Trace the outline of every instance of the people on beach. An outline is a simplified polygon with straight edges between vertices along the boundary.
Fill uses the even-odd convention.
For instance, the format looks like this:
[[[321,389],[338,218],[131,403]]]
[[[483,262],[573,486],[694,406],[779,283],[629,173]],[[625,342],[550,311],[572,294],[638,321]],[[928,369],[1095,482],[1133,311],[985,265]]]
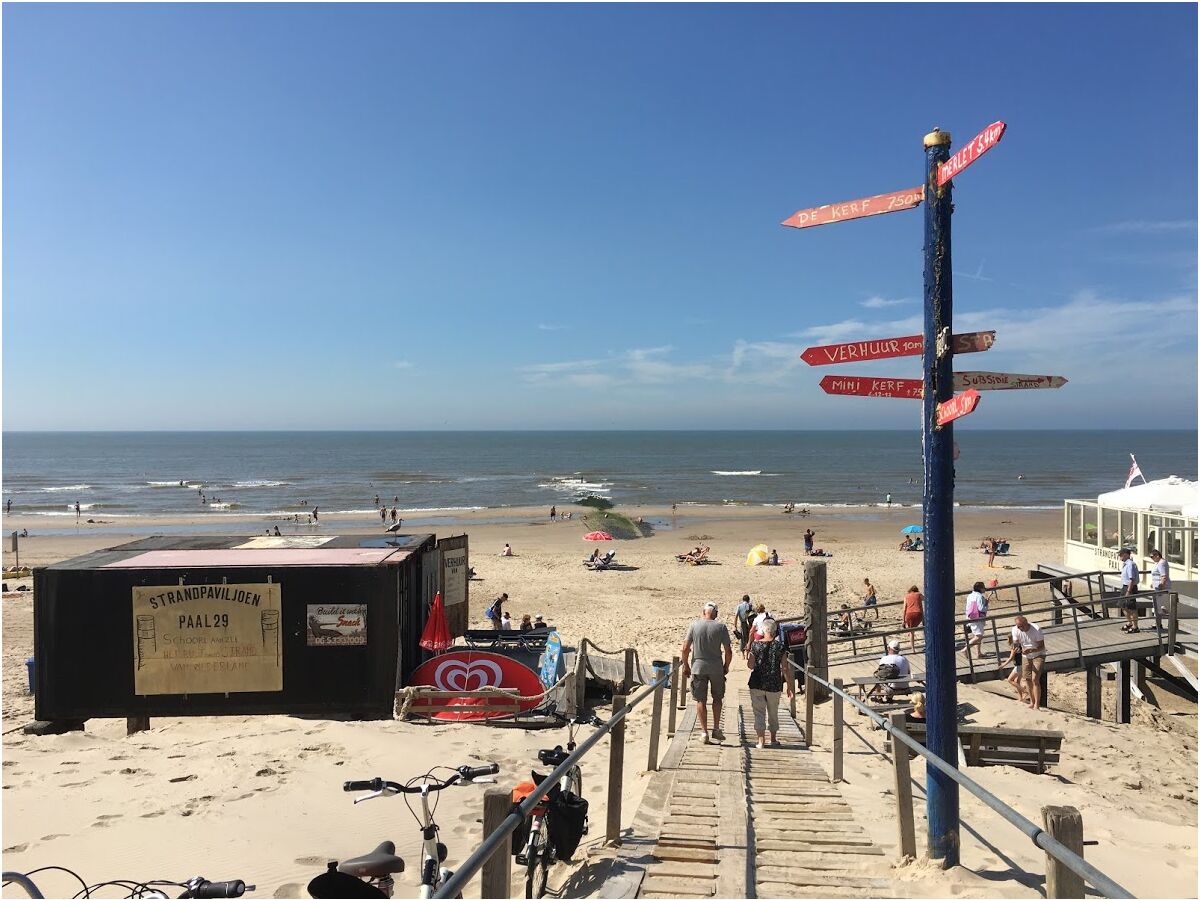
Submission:
[[[750,630],[751,612],[753,608],[749,594],[745,594],[735,609],[735,624],[734,633],[739,643],[739,652],[744,656],[750,641]]]
[[[510,544],[505,543],[504,547],[500,553],[501,557],[511,557],[514,555]]]
[[[805,554],[811,555],[814,547],[815,532],[809,527],[805,532],[803,537]]]
[[[903,626],[910,629],[919,628],[923,623],[923,597],[917,585],[912,585],[905,596],[902,616]],[[916,631],[909,632],[910,640],[910,649],[915,653],[915,639]]]
[[[871,583],[869,578],[864,578],[863,582],[864,586],[863,605],[865,614],[866,610],[873,608],[875,613],[875,619],[879,620],[878,603],[878,599],[875,586]]]
[[[1150,553],[1152,564],[1150,573],[1151,577],[1151,588],[1155,591],[1171,591],[1171,585],[1169,565],[1158,549],[1152,549]],[[1156,615],[1160,620],[1163,613],[1163,595],[1155,595],[1154,600]]]
[[[528,631],[532,629],[531,614],[524,614],[519,625],[519,630],[523,632]]]
[[[503,612],[503,605],[508,601],[508,597],[507,593],[503,593],[495,598],[485,611],[485,616],[489,621],[493,630],[500,631]]]
[[[1139,633],[1138,622],[1139,615],[1137,601],[1134,597],[1137,591],[1140,578],[1140,573],[1137,564],[1133,561],[1130,548],[1122,548],[1118,551],[1122,600],[1120,606],[1128,624],[1122,627],[1122,631],[1129,633]]]
[[[686,682],[690,680],[690,690],[696,705],[696,715],[701,727],[703,744],[710,744],[712,740],[723,741],[725,737],[720,727],[723,700],[725,693],[725,682],[732,659],[732,646],[728,628],[717,620],[719,612],[716,604],[708,601],[703,608],[701,616],[690,624],[681,648],[680,656],[683,662],[683,676]],[[710,734],[707,705],[710,688],[712,695],[712,730]]]
[[[778,623],[772,618],[764,622],[763,639],[750,645],[746,660],[750,672],[748,684],[752,707],[758,750],[766,747],[766,738],[769,730],[771,747],[778,746],[778,707],[781,694],[786,686],[789,698],[795,693],[787,669],[787,650],[783,643],[777,639]]]
[[[1014,626],[1011,632],[1012,648],[1008,659],[999,664],[1001,668],[1013,662],[1019,651],[1021,658],[1021,679],[1026,682],[1028,689],[1028,707],[1037,710],[1040,700],[1040,679],[1044,667],[1045,653],[1045,642],[1043,632],[1023,615],[1017,615],[1014,620]]]
[[[966,599],[964,613],[967,619],[968,637],[964,651],[967,658],[971,659],[971,647],[980,648],[978,658],[982,658],[982,651],[981,647],[984,631],[984,624],[988,611],[988,602],[984,593],[985,587],[983,581],[976,581]]]

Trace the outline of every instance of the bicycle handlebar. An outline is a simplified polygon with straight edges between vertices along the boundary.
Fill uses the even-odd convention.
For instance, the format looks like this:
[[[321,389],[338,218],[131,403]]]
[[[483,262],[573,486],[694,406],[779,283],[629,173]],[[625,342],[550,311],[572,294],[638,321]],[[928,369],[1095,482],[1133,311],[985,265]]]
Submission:
[[[439,779],[435,776],[426,776],[432,783],[427,782],[419,785],[407,786],[377,777],[369,780],[353,780],[344,782],[343,788],[344,792],[369,791],[379,794],[420,794],[422,790],[439,791],[461,782],[470,782],[477,778],[497,774],[500,770],[498,764],[493,762],[482,766],[460,766],[449,778]]]

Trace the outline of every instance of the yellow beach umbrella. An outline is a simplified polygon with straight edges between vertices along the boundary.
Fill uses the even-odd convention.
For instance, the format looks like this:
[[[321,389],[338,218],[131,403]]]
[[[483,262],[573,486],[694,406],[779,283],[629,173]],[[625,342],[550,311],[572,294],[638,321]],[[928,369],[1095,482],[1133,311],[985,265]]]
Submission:
[[[750,566],[766,564],[769,554],[769,549],[766,544],[759,544],[754,547],[748,552],[746,560],[746,565]]]

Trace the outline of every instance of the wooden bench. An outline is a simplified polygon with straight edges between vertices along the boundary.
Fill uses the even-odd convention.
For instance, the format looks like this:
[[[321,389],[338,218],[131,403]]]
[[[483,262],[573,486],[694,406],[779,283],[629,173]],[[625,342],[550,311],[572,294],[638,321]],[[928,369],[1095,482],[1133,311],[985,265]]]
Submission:
[[[1063,733],[1058,731],[1012,729],[975,725],[958,725],[958,735],[967,766],[1007,765],[1044,775],[1048,767],[1059,762]],[[924,746],[926,738],[926,724],[908,721],[905,731]]]

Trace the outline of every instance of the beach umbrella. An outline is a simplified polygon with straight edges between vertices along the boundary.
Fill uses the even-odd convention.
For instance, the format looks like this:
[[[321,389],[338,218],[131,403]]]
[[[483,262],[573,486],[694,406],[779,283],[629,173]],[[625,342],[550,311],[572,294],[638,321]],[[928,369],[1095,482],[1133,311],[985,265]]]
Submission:
[[[614,539],[610,533],[601,531],[593,531],[583,536],[583,540],[588,541],[610,541]]]
[[[769,548],[764,544],[759,544],[752,548],[748,553],[746,560],[746,565],[750,566],[764,564],[766,563],[769,556]]]
[[[435,596],[426,624],[419,642],[420,646],[436,654],[449,649],[453,643],[446,617],[442,597],[439,590]]]
[[[923,532],[923,526],[918,524],[910,524],[901,529],[901,534],[919,534]]]

